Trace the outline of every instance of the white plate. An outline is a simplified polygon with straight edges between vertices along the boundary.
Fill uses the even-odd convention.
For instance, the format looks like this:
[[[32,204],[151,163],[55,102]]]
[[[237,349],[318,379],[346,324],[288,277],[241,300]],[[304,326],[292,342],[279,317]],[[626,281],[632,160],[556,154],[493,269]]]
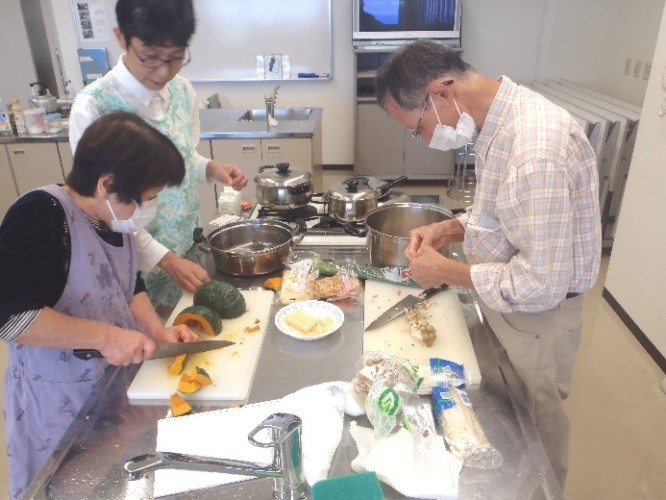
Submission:
[[[344,314],[340,308],[328,302],[313,300],[308,300],[291,304],[283,308],[276,314],[275,321],[277,327],[284,333],[289,336],[302,340],[316,340],[327,336],[339,329],[344,321]],[[320,334],[310,335],[304,333],[291,326],[286,322],[285,317],[289,314],[299,310],[318,318],[330,318],[332,321],[330,328]]]

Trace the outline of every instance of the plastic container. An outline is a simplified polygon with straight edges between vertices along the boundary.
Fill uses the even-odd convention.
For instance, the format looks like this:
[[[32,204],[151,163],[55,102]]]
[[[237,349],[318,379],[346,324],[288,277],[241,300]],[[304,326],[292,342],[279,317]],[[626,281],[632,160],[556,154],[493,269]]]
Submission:
[[[44,121],[46,133],[51,134],[57,133],[61,131],[63,127],[62,120],[60,113],[49,113],[45,115]]]
[[[27,130],[24,113],[19,98],[13,98],[10,104],[11,116],[15,134],[20,136],[27,134]]]
[[[44,108],[32,108],[24,111],[23,113],[25,118],[27,129],[29,134],[45,134],[45,117],[46,113]]]
[[[0,136],[13,136],[13,132],[9,113],[8,113],[6,108],[0,98]]]

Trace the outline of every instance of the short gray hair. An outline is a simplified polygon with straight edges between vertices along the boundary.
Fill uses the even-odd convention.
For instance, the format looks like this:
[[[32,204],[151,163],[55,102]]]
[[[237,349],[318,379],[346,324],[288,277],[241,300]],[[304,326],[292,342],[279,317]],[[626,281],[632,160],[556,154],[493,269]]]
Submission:
[[[445,75],[460,79],[465,79],[469,71],[474,71],[472,67],[461,59],[458,53],[439,43],[429,40],[419,40],[408,45],[394,53],[390,57],[378,70],[376,76],[376,88],[377,100],[384,109],[390,96],[402,109],[411,110],[423,105],[426,94],[425,89],[432,81]]]

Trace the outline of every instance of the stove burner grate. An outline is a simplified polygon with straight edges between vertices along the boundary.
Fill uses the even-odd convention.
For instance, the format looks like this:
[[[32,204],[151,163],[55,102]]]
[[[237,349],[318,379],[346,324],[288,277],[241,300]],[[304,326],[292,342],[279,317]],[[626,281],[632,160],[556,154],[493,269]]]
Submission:
[[[298,220],[314,220],[318,218],[317,208],[310,205],[292,209],[278,210],[261,207],[258,211],[257,218],[277,219],[286,222],[294,222]]]

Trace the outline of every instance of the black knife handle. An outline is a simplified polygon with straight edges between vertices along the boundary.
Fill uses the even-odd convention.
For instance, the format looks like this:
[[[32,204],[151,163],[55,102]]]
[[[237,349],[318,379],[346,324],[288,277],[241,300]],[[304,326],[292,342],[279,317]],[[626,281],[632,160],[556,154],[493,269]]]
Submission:
[[[443,284],[436,287],[432,287],[425,290],[418,296],[420,300],[425,300],[429,298],[442,291],[448,290],[449,286],[448,284]]]
[[[73,349],[74,356],[80,359],[85,360],[89,360],[93,358],[99,358],[103,357],[101,353],[97,350],[93,349]]]

